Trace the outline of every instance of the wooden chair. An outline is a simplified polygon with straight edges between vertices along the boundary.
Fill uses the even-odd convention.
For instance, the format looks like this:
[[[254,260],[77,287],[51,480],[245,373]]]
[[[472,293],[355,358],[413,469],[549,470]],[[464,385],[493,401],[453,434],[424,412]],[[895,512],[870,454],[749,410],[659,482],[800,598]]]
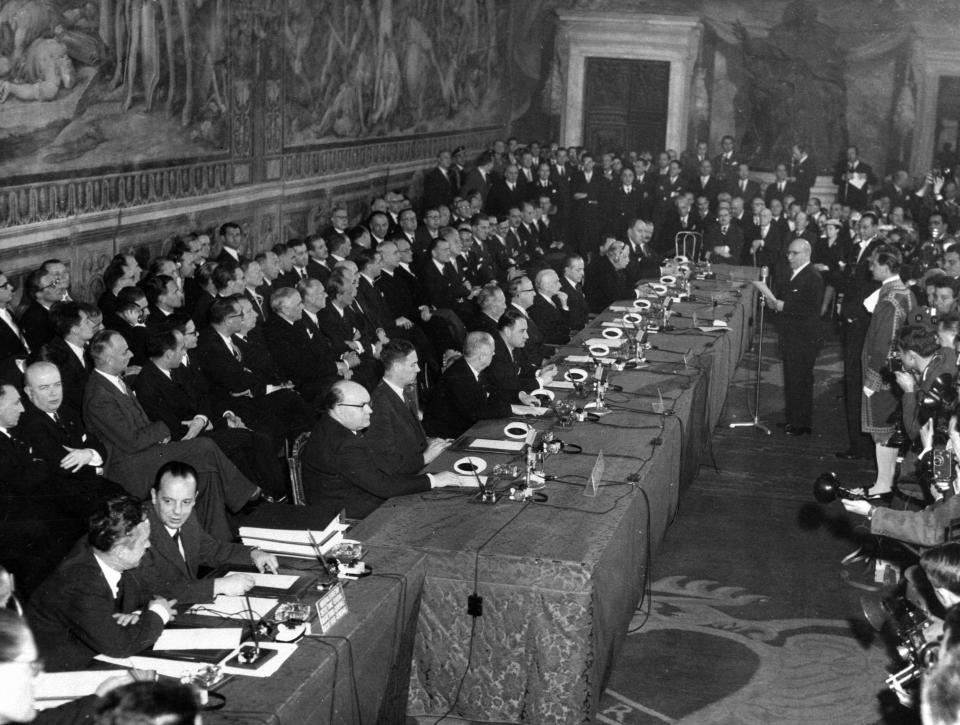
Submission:
[[[287,460],[290,478],[292,499],[294,505],[306,505],[305,497],[302,480],[302,474],[300,464],[300,455],[304,446],[310,438],[310,432],[307,431],[300,434],[296,439],[289,453]]]

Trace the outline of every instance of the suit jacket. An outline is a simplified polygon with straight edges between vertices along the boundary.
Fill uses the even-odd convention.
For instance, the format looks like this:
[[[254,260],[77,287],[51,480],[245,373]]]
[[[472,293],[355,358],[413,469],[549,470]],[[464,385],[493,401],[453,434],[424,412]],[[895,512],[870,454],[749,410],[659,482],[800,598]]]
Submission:
[[[344,507],[349,518],[362,518],[371,513],[390,497],[428,491],[431,485],[427,475],[398,475],[390,472],[377,455],[374,449],[364,435],[354,433],[324,413],[314,428],[301,454],[301,463],[305,496],[309,504],[329,506],[334,509]]]
[[[163,422],[168,428],[173,439],[178,441],[187,433],[188,427],[181,422],[185,420],[191,420],[198,414],[204,415],[212,422],[216,423],[218,417],[209,398],[201,390],[187,384],[184,378],[176,375],[176,369],[169,379],[152,361],[148,361],[143,367],[134,384],[137,399],[144,411],[151,420]]]
[[[625,270],[617,271],[606,256],[600,256],[590,264],[585,276],[584,290],[590,312],[600,312],[617,300],[631,299],[635,296]]]
[[[445,174],[438,165],[425,173],[423,179],[423,209],[429,209],[442,205],[451,206],[456,192],[455,185],[455,179],[449,168]]]
[[[606,232],[620,238],[625,234],[630,220],[641,216],[641,205],[643,201],[642,189],[635,184],[631,186],[630,194],[626,193],[622,184],[610,187],[605,195],[603,206],[603,212],[606,222],[605,226]]]
[[[81,363],[79,359],[63,338],[56,336],[49,341],[44,347],[48,359],[56,365],[61,375],[64,402],[79,414],[82,410],[83,392],[92,368],[89,358],[85,354],[85,364]]]
[[[446,308],[456,310],[463,305],[470,292],[457,276],[454,269],[449,266],[442,274],[431,257],[423,266],[418,275],[424,286],[428,303],[437,308]]]
[[[512,414],[510,403],[499,396],[483,372],[478,380],[464,358],[458,358],[449,366],[433,389],[425,420],[425,428],[433,435],[456,438],[479,420],[505,418]]]
[[[211,386],[215,396],[227,403],[233,396],[249,390],[255,399],[261,397],[265,394],[266,381],[261,380],[248,365],[245,357],[239,362],[224,341],[211,326],[200,331],[197,348],[193,357]]]
[[[502,336],[498,334],[494,337],[495,343],[495,350],[493,359],[490,365],[484,372],[487,381],[493,388],[498,398],[511,403],[520,403],[519,395],[520,391],[529,392],[536,389],[539,385],[530,368],[524,366],[523,357],[520,350],[514,350],[512,357]]]
[[[251,304],[254,311],[257,317],[257,325],[262,326],[270,313],[268,297],[263,296],[258,290],[255,295],[249,288],[245,287],[242,294]]]
[[[850,245],[849,254],[846,260],[846,265],[842,273],[844,297],[841,314],[844,319],[857,321],[865,325],[869,322],[870,314],[863,305],[863,301],[875,290],[880,287],[880,283],[873,279],[869,266],[869,260],[874,250],[884,242],[881,238],[875,237],[860,254],[861,246],[855,243]]]
[[[373,409],[370,425],[366,432],[366,438],[378,458],[378,465],[390,474],[408,475],[418,473],[423,467],[423,452],[427,446],[427,439],[422,425],[418,417],[387,383],[381,380],[370,396]]]
[[[310,258],[306,268],[308,277],[318,280],[325,285],[331,274],[330,268],[325,264],[315,259]]]
[[[750,209],[750,202],[757,197],[762,197],[762,193],[758,182],[748,179],[746,182],[746,189],[741,188],[741,180],[734,174],[733,178],[727,180],[726,190],[733,197],[739,196],[744,200],[746,209]]]
[[[717,197],[724,189],[724,184],[716,175],[712,175],[707,178],[706,185],[699,175],[692,179],[691,189],[696,196],[705,196],[710,201],[711,209],[715,211],[717,201]]]
[[[39,453],[35,453],[30,445],[18,431],[12,431],[6,435],[0,432],[0,529],[5,524],[23,521],[50,520],[58,518],[53,503],[47,496],[52,493],[51,470]]]
[[[728,181],[732,179],[736,179],[739,167],[741,162],[736,153],[734,151],[728,159],[723,153],[717,155],[714,159],[712,163],[713,172],[723,181]]]
[[[728,246],[730,250],[729,264],[739,264],[741,260],[744,244],[743,232],[738,225],[730,223],[727,228],[725,235],[720,225],[716,224],[707,227],[704,236],[704,245],[705,251],[713,252],[714,248]],[[715,258],[719,256],[713,253]]]
[[[167,598],[176,599],[180,605],[212,602],[214,598],[214,578],[198,578],[200,566],[214,568],[228,563],[249,564],[251,548],[243,545],[216,540],[203,530],[195,515],[191,515],[180,527],[180,538],[184,551],[183,557],[174,540],[157,515],[153,505],[147,504],[147,515],[151,525],[150,538],[151,545],[137,569],[131,571],[130,577],[138,579],[141,590]]]
[[[568,312],[568,324],[571,330],[580,330],[585,327],[589,316],[587,301],[582,290],[582,285],[579,291],[565,276],[561,274],[560,279],[561,290],[567,294]]]
[[[224,248],[222,248],[215,260],[219,266],[224,264],[236,266],[242,264],[246,259],[245,255],[239,254],[237,259]]]
[[[784,301],[784,307],[776,316],[782,334],[791,336],[795,339],[811,341],[821,338],[819,317],[824,290],[824,283],[820,274],[812,264],[808,264],[791,279],[789,275],[777,282],[776,286],[778,298]]]
[[[355,319],[356,313],[350,308],[343,310],[342,314],[335,309],[332,301],[328,300],[326,307],[317,313],[318,324],[323,334],[331,343],[333,351],[337,356],[352,350],[346,343],[354,340],[354,335],[359,330]]]
[[[511,190],[505,180],[498,179],[490,188],[485,207],[487,213],[498,216],[506,216],[511,208],[518,207],[529,198],[524,184],[517,182]]]
[[[475,168],[466,173],[462,180],[459,195],[465,198],[476,191],[480,191],[484,206],[486,206],[488,196],[491,184],[491,179],[489,173],[485,178],[481,173],[479,169]]]
[[[778,186],[778,182],[775,180],[766,187],[764,194],[765,205],[769,207],[771,202],[775,199],[783,201],[784,197],[789,196],[797,197],[800,190],[798,186],[795,182],[789,181],[784,181],[784,189],[781,191]]]
[[[291,380],[296,388],[306,400],[314,400],[332,383],[339,378],[334,352],[329,342],[322,334],[312,338],[302,321],[295,324],[289,322],[278,315],[273,315],[268,321],[264,330],[273,358],[279,367],[283,376]]]
[[[55,336],[56,331],[51,320],[50,312],[34,299],[25,309],[18,323],[27,342],[32,350],[39,350],[41,346],[47,342]]]
[[[114,657],[129,657],[149,648],[161,634],[164,624],[160,616],[145,607],[149,602],[149,593],[142,590],[136,578],[128,575],[122,577],[120,602],[116,600],[89,544],[82,539],[51,575],[39,586],[30,599],[26,612],[39,652],[49,671],[59,671],[84,669],[98,653]],[[142,609],[138,622],[127,626],[120,626],[112,616],[118,612],[130,612]]]
[[[21,335],[23,335],[23,339],[19,336],[4,322],[0,319],[0,360],[6,359],[12,357],[25,357],[29,354],[24,344],[26,338],[21,328]]]
[[[423,303],[418,291],[418,281],[413,275],[408,273],[401,267],[397,267],[392,273],[383,271],[377,279],[375,283],[376,288],[381,292],[385,305],[394,315],[406,317],[416,323],[420,318],[419,306]]]
[[[364,276],[359,274],[357,288],[357,300],[362,307],[367,318],[374,328],[383,328],[388,336],[392,337],[396,330],[395,320],[398,315],[391,310],[379,289]]]
[[[797,191],[796,196],[796,200],[805,206],[809,199],[811,189],[816,181],[817,172],[814,160],[811,156],[807,156],[803,161],[793,161],[791,165],[792,175],[796,180]]]
[[[80,479],[99,478],[96,467],[86,465],[75,473],[60,468],[59,462],[67,453],[64,446],[72,448],[93,448],[106,460],[106,448],[92,435],[88,435],[79,414],[66,406],[61,406],[58,412],[59,422],[55,422],[51,417],[34,406],[29,400],[24,400],[25,409],[16,430],[31,447],[34,455],[44,460],[50,472],[58,479],[65,481]]]
[[[851,171],[850,164],[845,161],[838,165],[834,175],[833,182],[837,185],[838,189],[836,200],[849,205],[852,209],[862,211],[866,209],[869,204],[868,189],[877,182],[871,166],[858,160]],[[864,174],[866,178],[866,184],[859,189],[851,183],[849,178],[844,181],[843,176],[851,173]]]
[[[546,344],[559,345],[566,344],[570,339],[570,328],[568,320],[568,312],[563,310],[556,302],[546,300],[543,295],[537,292],[533,303],[527,312],[542,333]]]

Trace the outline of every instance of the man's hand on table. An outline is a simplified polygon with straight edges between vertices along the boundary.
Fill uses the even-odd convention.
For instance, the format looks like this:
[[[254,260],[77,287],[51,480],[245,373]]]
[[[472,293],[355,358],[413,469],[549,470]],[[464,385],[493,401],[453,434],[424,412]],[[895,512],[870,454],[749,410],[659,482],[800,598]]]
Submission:
[[[223,577],[217,578],[214,582],[214,595],[240,596],[244,594],[254,587],[255,583],[253,578],[249,575],[241,573],[232,573]]]
[[[428,464],[437,458],[451,443],[451,439],[435,438],[429,438],[427,447],[423,453],[424,466]]]
[[[275,555],[260,549],[253,549],[251,552],[251,558],[260,573],[268,572],[272,574],[277,574],[279,569],[279,564]]]

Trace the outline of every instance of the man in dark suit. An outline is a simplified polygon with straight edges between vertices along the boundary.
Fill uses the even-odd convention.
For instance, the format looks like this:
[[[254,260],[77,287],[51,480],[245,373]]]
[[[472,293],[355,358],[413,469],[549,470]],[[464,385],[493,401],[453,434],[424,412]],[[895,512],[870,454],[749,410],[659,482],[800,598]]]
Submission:
[[[60,374],[56,366],[46,362],[37,362],[27,367],[24,378],[24,390],[28,400],[17,427],[17,433],[31,448],[32,454],[46,464],[47,480],[35,480],[39,494],[46,484],[50,487],[48,494],[57,500],[47,501],[57,505],[66,517],[87,518],[97,504],[104,499],[124,493],[122,486],[103,477],[106,450],[94,437],[88,435],[77,412],[64,405]]]
[[[677,245],[677,235],[681,233],[702,233],[703,229],[699,225],[695,215],[691,208],[690,202],[685,195],[676,197],[675,208],[667,214],[664,222],[659,228],[657,239],[654,245],[655,251],[664,256],[674,256]]]
[[[388,473],[396,475],[410,475],[418,472],[436,458],[448,446],[448,441],[438,438],[428,439],[421,423],[422,414],[419,409],[416,392],[416,380],[420,368],[416,349],[410,342],[400,339],[389,341],[382,350],[381,359],[384,366],[384,376],[371,395],[373,410],[366,436],[378,459],[380,467]]]
[[[78,414],[82,412],[83,392],[92,368],[87,352],[87,346],[96,331],[97,320],[94,316],[95,308],[84,303],[70,302],[63,302],[55,304],[51,311],[51,316],[58,334],[41,348],[39,357],[54,364],[59,368],[64,402]]]
[[[253,403],[291,438],[309,426],[310,410],[301,397],[280,379],[282,375],[271,369],[276,365],[269,356],[265,358],[261,347],[252,342],[246,347],[238,336],[244,329],[244,306],[251,310],[247,301],[239,297],[219,298],[210,309],[210,325],[201,331],[195,356],[201,370],[209,382],[216,404],[229,408],[235,399]],[[245,347],[250,351],[249,359],[242,349]]]
[[[780,163],[775,166],[775,178],[766,188],[764,195],[764,199],[767,206],[770,207],[772,201],[776,199],[782,202],[786,196],[790,196],[797,197],[798,189],[796,183],[788,178],[788,168],[786,164]]]
[[[345,508],[348,518],[364,518],[392,496],[424,492],[436,487],[461,485],[460,477],[448,472],[429,474],[397,475],[388,471],[362,432],[369,427],[371,415],[371,396],[363,386],[351,381],[339,381],[333,385],[322,401],[324,412],[300,455],[305,495],[309,504],[327,506],[332,509]]]
[[[638,218],[641,214],[642,191],[635,183],[635,173],[631,167],[624,167],[620,176],[620,183],[610,188],[604,196],[602,207],[602,212],[604,219],[604,233],[621,239],[624,234],[630,220]]]
[[[595,173],[595,164],[593,156],[585,152],[581,157],[582,171],[574,175],[571,182],[573,228],[572,233],[573,246],[579,254],[585,258],[597,257],[601,238],[601,212],[600,207],[605,181],[600,173]]]
[[[509,303],[508,310],[514,310],[526,318],[528,339],[519,355],[519,362],[524,369],[530,371],[540,366],[543,360],[551,354],[552,348],[548,347],[544,333],[529,315],[529,311],[536,297],[536,289],[529,277],[524,276],[514,278],[508,286]]]
[[[747,266],[761,267],[766,266],[776,274],[775,265],[781,257],[781,250],[784,240],[779,227],[772,223],[772,212],[764,207],[759,214],[759,226],[755,227],[751,225],[748,231],[750,235],[745,237],[740,263]]]
[[[716,156],[713,162],[713,167],[716,174],[719,179],[726,184],[736,178],[740,163],[734,149],[734,141],[733,137],[729,135],[724,135],[721,141],[721,153]]]
[[[872,460],[875,455],[875,447],[870,436],[863,433],[861,428],[862,370],[861,354],[871,317],[862,302],[881,286],[873,277],[870,268],[870,260],[874,250],[883,243],[878,234],[877,216],[867,212],[859,219],[858,236],[851,245],[849,256],[844,261],[842,272],[844,299],[840,314],[843,326],[844,380],[844,399],[849,445],[848,450],[836,452],[838,458]]]
[[[221,244],[221,251],[215,261],[219,264],[228,264],[239,265],[243,260],[243,236],[241,228],[236,222],[229,221],[221,225],[219,232]]]
[[[563,345],[570,341],[569,308],[567,302],[567,295],[561,289],[558,275],[552,268],[539,271],[535,279],[536,293],[533,302],[527,311],[530,317],[543,334],[545,343],[553,345]]]
[[[321,335],[318,340],[313,340],[302,323],[303,307],[301,296],[295,289],[281,288],[275,292],[271,302],[272,314],[265,327],[264,331],[272,356],[279,366],[283,375],[292,380],[297,391],[309,402],[314,402],[330,384],[343,377],[349,377],[349,365],[337,359],[332,348]]]
[[[307,246],[308,255],[309,259],[306,268],[306,272],[308,277],[315,279],[325,284],[330,275],[331,270],[327,263],[329,257],[327,243],[323,236],[316,234],[312,234],[307,236],[304,240]]]
[[[143,498],[152,484],[154,473],[168,459],[182,460],[189,463],[200,472],[200,493],[198,513],[206,529],[219,538],[230,540],[232,533],[226,518],[225,506],[236,513],[248,502],[261,496],[260,489],[243,476],[212,440],[202,438],[172,442],[169,428],[162,422],[151,422],[120,376],[132,357],[121,335],[110,330],[102,330],[91,341],[90,352],[95,368],[86,387],[84,399],[84,419],[88,430],[106,445],[105,473],[109,478],[121,482],[130,493]]]
[[[454,268],[449,264],[452,253],[452,241],[459,233],[455,230],[451,229],[436,241],[432,250],[430,260],[425,263],[419,273],[419,277],[423,284],[427,303],[435,308],[452,310],[461,320],[468,319],[472,316],[474,309],[473,299],[475,292],[460,280]]]
[[[710,161],[706,160],[701,163],[699,171],[699,175],[692,180],[691,189],[697,197],[702,196],[707,198],[710,204],[710,209],[715,212],[717,207],[717,197],[723,190],[723,182],[713,174],[712,165]]]
[[[149,545],[150,525],[146,518],[144,504],[132,497],[125,496],[108,500],[90,520],[89,533],[32,595],[26,613],[40,653],[50,671],[85,669],[97,654],[123,658],[138,654],[152,645],[175,614],[176,601],[150,596],[149,592],[141,590],[136,579],[124,573],[137,567]]]
[[[759,183],[750,179],[750,169],[748,164],[744,163],[738,163],[737,168],[736,175],[727,179],[727,191],[732,197],[739,196],[744,200],[745,206],[750,206],[755,198],[762,196]]]
[[[482,288],[477,298],[479,311],[469,322],[468,328],[471,332],[476,331],[487,332],[493,336],[497,334],[499,319],[507,308],[506,298],[502,288],[493,283]]]
[[[486,206],[492,178],[490,178],[494,163],[493,155],[486,150],[480,154],[475,167],[464,175],[458,195],[464,199],[474,192],[480,192],[484,208]]]
[[[485,372],[488,381],[501,399],[513,404],[537,406],[539,402],[527,394],[531,391],[551,383],[556,374],[557,368],[552,364],[542,367],[531,365],[528,359],[521,355],[528,341],[528,318],[516,309],[508,309],[501,317],[498,323],[498,335],[494,336],[495,347],[493,359]]]
[[[672,213],[676,211],[676,199],[683,194],[687,186],[686,180],[682,174],[680,163],[676,161],[670,161],[667,174],[658,175],[656,182],[654,212],[654,219],[657,223],[661,223]],[[671,237],[671,247],[673,241]]]
[[[589,317],[587,301],[583,291],[583,283],[585,268],[583,258],[579,256],[570,256],[564,261],[563,273],[560,279],[560,289],[567,295],[568,313],[568,322],[571,330],[578,331],[585,327]]]
[[[184,604],[212,602],[217,595],[242,596],[254,587],[254,578],[241,572],[217,577],[198,577],[200,567],[216,568],[226,564],[254,564],[260,572],[277,573],[278,563],[275,555],[243,545],[216,540],[205,531],[192,514],[197,491],[196,473],[188,464],[171,460],[158,470],[151,492],[151,502],[147,506],[147,517],[150,524],[150,546],[139,567],[131,572],[131,576],[139,580],[142,589]]]
[[[441,205],[451,206],[456,192],[455,180],[450,170],[452,163],[452,157],[449,150],[441,150],[437,158],[438,162],[436,167],[425,173],[423,180],[423,195],[422,204],[424,209],[434,208]]]
[[[859,159],[857,146],[852,145],[847,148],[845,160],[837,166],[832,182],[838,187],[836,201],[849,206],[854,210],[863,212],[868,207],[871,189],[876,183],[876,179],[870,166]]]
[[[744,243],[743,232],[738,225],[731,223],[730,212],[729,208],[725,206],[719,209],[717,223],[707,227],[704,236],[704,250],[712,255],[712,260],[729,264],[740,264]]]
[[[491,186],[485,207],[486,213],[497,216],[506,215],[512,207],[519,207],[523,201],[527,200],[527,191],[518,179],[518,169],[515,164],[511,164],[506,167],[503,179],[497,179]]]
[[[342,270],[331,276],[326,288],[327,298],[326,306],[317,313],[317,323],[323,335],[330,341],[334,354],[343,358],[355,354],[360,362],[353,369],[352,374],[354,379],[370,389],[374,387],[382,374],[382,368],[378,359],[382,342],[374,335],[367,331],[365,322],[353,305],[356,294],[356,286],[351,272]]]
[[[791,178],[796,182],[796,200],[805,208],[810,196],[810,191],[816,182],[817,170],[815,160],[809,155],[805,142],[795,144],[792,148]]]
[[[635,295],[626,274],[626,268],[629,263],[629,255],[623,242],[612,241],[608,246],[604,254],[598,257],[587,269],[584,286],[584,290],[590,312],[601,312],[616,300],[633,299]]]
[[[653,236],[654,228],[653,224],[642,219],[631,219],[627,229],[626,248],[629,254],[630,260],[626,269],[627,282],[633,287],[641,279],[660,278],[662,258],[651,248],[650,243]]]
[[[778,281],[776,295],[761,283],[754,282],[763,293],[767,304],[776,314],[776,321],[780,334],[785,396],[785,434],[792,436],[811,434],[814,378],[814,366],[822,344],[823,338],[819,315],[824,291],[824,284],[819,272],[810,263],[812,248],[806,240],[798,239],[791,242],[788,247],[791,275]]]
[[[485,332],[475,331],[468,334],[464,343],[463,356],[457,359],[447,368],[438,384],[432,390],[424,421],[427,433],[455,439],[480,420],[505,418],[520,410],[498,395],[487,379],[485,372],[494,357],[495,345],[493,337]]]
[[[11,309],[12,300],[14,291],[14,286],[4,274],[0,271],[0,361],[5,361],[14,358],[26,358],[30,351],[25,337],[20,327],[14,319]]]
[[[251,480],[259,481],[262,489],[278,499],[286,493],[286,482],[278,458],[279,442],[273,430],[262,425],[262,415],[243,411],[256,429],[250,429],[236,412],[237,406],[226,407],[214,405],[202,380],[182,364],[186,353],[185,335],[178,329],[153,332],[147,343],[148,362],[144,365],[134,384],[137,399],[150,419],[165,423],[176,441],[190,440],[199,436],[213,440],[241,472]]]
[[[53,337],[56,333],[50,317],[50,310],[53,305],[61,300],[62,293],[54,276],[39,269],[33,271],[27,276],[24,286],[24,296],[29,302],[19,318],[19,326],[30,348],[36,350]]]

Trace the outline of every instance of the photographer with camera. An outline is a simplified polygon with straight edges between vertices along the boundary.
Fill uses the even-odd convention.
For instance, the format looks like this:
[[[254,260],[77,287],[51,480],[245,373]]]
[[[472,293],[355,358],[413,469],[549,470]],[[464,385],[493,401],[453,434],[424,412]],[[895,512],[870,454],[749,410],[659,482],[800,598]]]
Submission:
[[[948,381],[940,376],[949,376],[951,383],[954,379],[957,367],[956,353],[950,348],[942,347],[938,338],[922,325],[909,325],[901,329],[899,337],[899,354],[902,370],[893,372],[895,379],[903,394],[901,399],[904,428],[908,436],[914,441],[920,436],[920,427],[929,415],[936,412],[941,400],[937,391]],[[932,390],[935,394],[933,399],[927,398]],[[929,405],[921,404],[928,399]]]

